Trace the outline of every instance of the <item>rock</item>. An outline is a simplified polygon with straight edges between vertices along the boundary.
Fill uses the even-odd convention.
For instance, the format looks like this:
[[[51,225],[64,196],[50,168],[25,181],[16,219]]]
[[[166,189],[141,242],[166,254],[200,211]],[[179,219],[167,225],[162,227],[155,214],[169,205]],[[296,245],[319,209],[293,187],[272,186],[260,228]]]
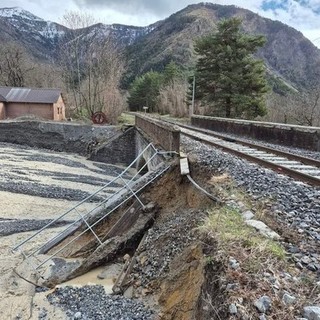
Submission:
[[[301,259],[301,261],[302,263],[307,265],[307,264],[311,263],[312,260],[311,259],[309,256],[303,256]]]
[[[133,286],[128,287],[124,292],[123,295],[125,298],[129,298],[129,299],[133,298]]]
[[[129,258],[131,258],[129,254],[125,254],[123,257],[123,259],[125,262],[129,260],[131,259]]]
[[[314,272],[318,270],[320,268],[320,264],[310,263],[307,265],[307,269],[311,270],[309,271],[314,271]]]
[[[147,288],[143,288],[141,292],[143,296],[145,296],[153,292],[151,290]]]
[[[232,314],[237,314],[237,306],[234,304],[230,304],[229,307],[229,313]]]
[[[301,229],[302,228],[308,228],[309,226],[307,223],[303,222],[300,224]]]
[[[271,307],[271,299],[267,296],[262,296],[254,302],[254,306],[258,309],[259,312],[264,313],[268,311]]]
[[[241,297],[240,297],[237,299],[239,303],[240,304],[242,305],[244,301],[245,300]]]
[[[44,308],[43,307],[39,313],[38,318],[40,320],[42,319],[46,319],[47,315],[47,310]]]
[[[287,294],[289,293],[284,293],[283,298],[282,296],[282,301],[287,305],[288,305],[292,304],[296,302],[296,298],[294,296]]]
[[[297,246],[291,245],[290,246],[288,249],[289,252],[295,254],[293,253],[298,253],[299,252],[299,248]]]
[[[303,315],[306,319],[311,320],[320,320],[320,307],[318,306],[307,306],[303,308]]]
[[[249,220],[253,218],[254,216],[253,212],[249,210],[248,210],[243,213],[242,214],[242,215],[244,219],[245,220]]]
[[[304,268],[302,264],[299,262],[297,262],[296,267],[301,270]]]
[[[272,230],[265,224],[261,221],[255,220],[246,220],[246,222],[248,225],[253,227],[262,234],[268,238],[279,240],[280,238],[279,234]]]
[[[144,266],[148,259],[149,258],[145,255],[143,255],[139,257],[139,261],[142,266]]]
[[[263,314],[259,316],[259,320],[267,320],[267,317]]]
[[[312,238],[320,241],[319,219],[320,205],[318,201],[320,195],[320,191],[305,184],[294,181],[269,170],[250,164],[246,161],[225,153],[219,151],[213,148],[184,137],[180,140],[185,152],[197,158],[202,165],[207,166],[214,169],[221,174],[226,174],[235,180],[237,186],[243,187],[252,199],[258,200],[262,198],[267,199],[272,199],[272,210],[275,219],[286,225],[297,232],[298,228],[304,235],[308,231],[312,231]],[[308,156],[307,152],[289,148],[283,148],[288,152],[300,153]],[[232,193],[233,202],[238,206],[237,196]],[[299,248],[295,247],[289,252],[294,253],[299,252]],[[313,226],[315,230],[311,230],[305,225]],[[282,149],[283,147],[276,146],[277,148]],[[317,152],[316,158],[320,158]]]
[[[155,203],[151,202],[149,203],[144,207],[143,211],[146,212],[150,212],[155,209],[156,206]]]
[[[236,259],[235,259],[231,257],[229,259],[229,264],[231,268],[235,270],[238,269],[240,265],[239,264]]]
[[[236,290],[238,286],[238,284],[234,283],[228,283],[226,287],[227,292],[228,291],[232,290]]]
[[[243,202],[239,201],[238,204],[238,208],[241,210],[243,210],[247,207],[246,206]]]
[[[81,319],[82,317],[82,313],[80,312],[76,312],[74,315],[74,319]]]

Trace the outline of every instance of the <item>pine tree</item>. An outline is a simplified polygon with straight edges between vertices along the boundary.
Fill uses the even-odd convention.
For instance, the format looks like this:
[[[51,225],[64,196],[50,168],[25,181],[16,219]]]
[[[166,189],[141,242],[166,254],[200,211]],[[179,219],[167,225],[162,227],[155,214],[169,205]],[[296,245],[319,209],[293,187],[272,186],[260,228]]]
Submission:
[[[245,34],[240,31],[241,20],[236,18],[221,21],[218,25],[218,32],[203,37],[196,41],[195,48],[196,52],[199,56],[196,66],[196,81],[197,95],[199,96],[212,106],[216,115],[228,117],[242,117],[252,119],[259,115],[264,115],[266,111],[264,103],[264,98],[265,94],[268,90],[267,83],[265,76],[265,69],[263,61],[253,57],[253,55],[266,41],[264,37],[259,35],[258,36]]]
[[[164,69],[163,76],[163,85],[167,85],[172,84],[175,80],[184,78],[183,77],[183,74],[180,68],[174,61],[169,61],[171,62],[167,64]]]
[[[129,90],[129,96],[127,100],[130,110],[135,111],[142,111],[143,107],[147,107],[151,113],[157,111],[157,105],[160,88],[162,84],[162,76],[159,72],[150,71],[139,77],[134,80]]]

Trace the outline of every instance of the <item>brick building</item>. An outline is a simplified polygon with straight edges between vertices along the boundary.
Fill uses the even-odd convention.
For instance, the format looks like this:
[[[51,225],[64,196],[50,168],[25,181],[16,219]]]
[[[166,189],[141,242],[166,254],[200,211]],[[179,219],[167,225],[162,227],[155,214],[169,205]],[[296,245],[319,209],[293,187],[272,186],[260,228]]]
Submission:
[[[26,88],[4,87],[0,87],[0,120],[7,119],[11,119],[28,115],[33,115],[41,119],[59,121],[65,119],[65,106],[60,89],[44,89],[40,88],[34,89]]]

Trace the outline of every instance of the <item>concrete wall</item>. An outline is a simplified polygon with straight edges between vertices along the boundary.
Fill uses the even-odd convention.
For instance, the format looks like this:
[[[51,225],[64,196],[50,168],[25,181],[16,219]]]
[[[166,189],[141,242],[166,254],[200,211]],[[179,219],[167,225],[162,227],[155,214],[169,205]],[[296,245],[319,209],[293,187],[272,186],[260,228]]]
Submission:
[[[155,119],[145,116],[140,115],[136,115],[135,120],[136,127],[142,130],[149,138],[155,145],[160,145],[164,150],[169,151],[174,151],[179,152],[180,146],[180,129],[173,125],[163,123]]]
[[[5,142],[26,145],[33,147],[45,148],[58,151],[74,152],[84,155],[88,155],[94,146],[100,143],[104,143],[120,131],[121,132],[119,128],[114,126],[100,126],[82,125],[66,122],[62,123],[56,122],[32,121],[4,121],[0,123],[0,141]]]
[[[200,116],[192,116],[191,120],[191,124],[201,128],[222,132],[255,138],[255,139],[273,143],[302,148],[311,150],[320,151],[320,127],[310,127],[298,126],[274,123],[270,123],[254,121],[238,120],[212,117]]]
[[[147,137],[137,128],[132,127],[116,135],[111,139],[105,143],[99,145],[93,149],[89,158],[90,160],[103,162],[117,164],[128,165],[132,163],[136,158],[150,143]],[[141,158],[133,166],[138,170],[146,163],[148,164],[144,171],[155,169],[159,164],[163,162],[163,158],[159,155],[153,156],[156,151],[151,146],[145,150]]]
[[[136,157],[136,148],[135,129],[132,127],[123,132],[121,131],[110,140],[92,149],[91,154],[89,158],[91,160],[115,164],[120,164],[129,165]]]
[[[147,164],[146,169],[150,170],[154,170],[158,165],[164,161],[163,157],[159,155],[155,155],[156,150],[151,146],[147,147],[150,143],[148,139],[140,129],[136,128],[136,133],[135,137],[136,143],[136,156],[137,156],[144,150],[145,150],[142,156],[137,162],[136,165],[136,169],[139,170],[145,165],[143,164]]]
[[[3,102],[0,102],[0,120],[2,120],[6,118],[6,113],[5,106]]]
[[[61,95],[60,94],[58,101],[54,104],[53,105],[53,120],[58,121],[65,120],[65,105]]]
[[[28,115],[34,115],[41,118],[45,120],[53,120],[53,104],[44,104],[22,103],[7,103],[6,106],[6,117],[10,119],[12,119],[23,116]]]

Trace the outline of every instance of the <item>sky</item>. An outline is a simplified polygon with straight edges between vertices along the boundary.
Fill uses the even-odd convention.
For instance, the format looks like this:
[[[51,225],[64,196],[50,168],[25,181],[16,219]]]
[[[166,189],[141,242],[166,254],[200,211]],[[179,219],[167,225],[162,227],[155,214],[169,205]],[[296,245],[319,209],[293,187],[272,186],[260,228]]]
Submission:
[[[29,11],[43,19],[61,23],[63,15],[68,11],[85,11],[94,16],[96,21],[108,24],[117,23],[138,26],[145,26],[165,18],[190,4],[198,3],[201,1],[193,0],[50,0],[0,0],[0,8],[17,6]],[[211,2],[213,3],[230,5],[231,4],[248,9],[260,15],[274,20],[278,20],[300,31],[316,45],[320,48],[320,0],[217,0]]]

